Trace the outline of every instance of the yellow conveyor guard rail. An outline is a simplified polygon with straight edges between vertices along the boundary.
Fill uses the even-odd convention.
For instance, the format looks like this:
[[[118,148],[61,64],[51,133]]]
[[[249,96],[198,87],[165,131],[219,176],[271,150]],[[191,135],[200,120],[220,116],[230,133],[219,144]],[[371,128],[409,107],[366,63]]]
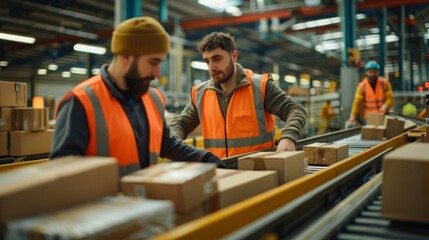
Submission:
[[[351,169],[361,163],[390,148],[398,148],[408,142],[408,136],[406,132],[358,154],[336,163],[322,170],[295,180],[271,190],[226,208],[172,229],[165,233],[157,236],[152,239],[218,239],[229,234],[275,210],[328,181]]]

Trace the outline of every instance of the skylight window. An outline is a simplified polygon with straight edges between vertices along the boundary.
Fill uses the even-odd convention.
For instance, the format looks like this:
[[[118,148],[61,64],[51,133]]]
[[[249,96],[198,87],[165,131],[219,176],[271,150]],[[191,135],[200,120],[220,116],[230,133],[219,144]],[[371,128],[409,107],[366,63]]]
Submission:
[[[210,8],[218,12],[223,12],[229,7],[235,7],[239,6],[242,2],[242,0],[198,0],[198,3],[205,6]]]

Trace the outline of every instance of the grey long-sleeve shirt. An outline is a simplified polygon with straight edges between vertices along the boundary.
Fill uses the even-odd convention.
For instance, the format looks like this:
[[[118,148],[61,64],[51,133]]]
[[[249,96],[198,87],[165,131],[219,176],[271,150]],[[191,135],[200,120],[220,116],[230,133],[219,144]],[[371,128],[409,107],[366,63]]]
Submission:
[[[84,108],[78,99],[70,93],[63,101],[59,110],[56,124],[52,149],[50,158],[55,158],[68,155],[85,155],[89,140],[89,131]],[[112,95],[117,98],[121,105],[124,109],[133,128],[139,154],[139,159],[141,168],[149,166],[149,154],[148,143],[149,139],[148,132],[149,125],[148,120],[144,106],[140,100],[132,102],[116,86],[115,82],[107,72],[107,65],[104,65],[101,72],[103,81],[110,90]],[[171,135],[164,118],[164,126],[160,156],[177,161],[187,161],[210,162],[216,158],[210,152],[200,149],[191,146]]]
[[[265,111],[278,117],[286,124],[282,131],[280,139],[285,138],[290,138],[296,142],[299,138],[307,120],[307,113],[301,105],[292,99],[283,91],[270,79],[267,83],[266,88],[264,105]],[[180,115],[175,116],[169,125],[172,133],[182,139],[184,139],[200,124],[197,108],[193,104],[190,100],[182,111]],[[224,94],[219,84],[213,82],[213,79],[210,79],[209,86],[216,89],[219,104],[225,117],[230,100],[236,91],[241,87],[249,85],[250,83],[242,66],[237,63],[237,72],[236,76],[237,86],[228,96]]]

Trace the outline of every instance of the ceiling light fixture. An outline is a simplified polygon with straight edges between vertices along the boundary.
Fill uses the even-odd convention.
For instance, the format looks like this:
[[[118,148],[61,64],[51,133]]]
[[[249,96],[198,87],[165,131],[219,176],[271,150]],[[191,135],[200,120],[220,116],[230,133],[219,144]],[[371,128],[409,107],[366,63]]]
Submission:
[[[58,65],[54,63],[52,63],[48,65],[48,70],[55,71],[58,69]]]
[[[106,48],[92,45],[82,44],[75,44],[73,47],[74,50],[77,51],[91,53],[95,54],[102,55],[106,53]]]
[[[87,69],[86,68],[72,67],[71,66],[70,71],[71,73],[84,75],[85,74],[87,73]]]
[[[11,34],[0,32],[0,39],[11,41],[12,41],[18,42],[31,44],[35,43],[36,39],[32,37],[28,37],[20,35],[12,34]]]
[[[197,69],[204,70],[208,70],[208,67],[206,63],[197,61],[192,61],[191,63],[191,67]]]
[[[63,71],[61,75],[63,78],[70,78],[71,77],[71,73],[68,71]]]
[[[8,61],[0,61],[0,67],[4,67],[8,66]]]

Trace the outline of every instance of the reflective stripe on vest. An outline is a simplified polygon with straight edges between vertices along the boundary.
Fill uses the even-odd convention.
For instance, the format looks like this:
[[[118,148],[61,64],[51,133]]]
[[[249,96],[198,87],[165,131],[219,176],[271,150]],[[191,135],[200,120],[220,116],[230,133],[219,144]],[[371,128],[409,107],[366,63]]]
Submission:
[[[214,149],[222,149],[222,151],[214,150],[213,153],[221,158],[246,152],[275,146],[274,145],[274,124],[273,117],[269,114],[265,112],[264,105],[264,96],[262,92],[266,90],[261,88],[261,81],[262,76],[258,74],[254,74],[248,71],[248,77],[251,83],[253,95],[253,105],[255,110],[257,127],[259,131],[255,136],[250,135],[246,136],[234,137],[238,133],[232,133],[227,131],[228,127],[225,122],[230,118],[224,119],[224,130],[226,134],[225,138],[213,138],[204,132],[204,125],[203,127],[204,147],[209,150]],[[203,113],[204,91],[216,91],[208,89],[208,81],[201,84],[197,87],[195,95],[193,93],[194,102],[196,106],[201,123],[206,122],[202,120]],[[219,153],[223,151],[228,148],[228,152],[224,154]],[[206,107],[205,111],[212,111]],[[234,104],[232,98],[230,104]],[[216,101],[216,107],[219,107]],[[240,150],[235,148],[244,148]],[[244,99],[240,99],[237,101],[241,101]],[[224,116],[216,116],[222,118]]]
[[[374,90],[366,77],[360,84],[361,89],[363,94],[364,106],[364,119],[366,119],[366,117],[367,113],[372,112],[376,112],[382,107],[386,100],[386,95],[385,93],[387,89],[386,85],[387,85],[385,80],[384,80],[379,77],[377,81],[375,89]]]
[[[109,156],[117,158],[119,167],[119,172],[121,176],[140,169],[139,155],[133,129],[123,108],[117,100],[117,99],[111,96],[109,91],[102,81],[101,76],[97,76],[78,85],[73,91],[74,95],[79,99],[85,109],[90,135],[89,144],[85,155],[98,156]],[[157,89],[149,88],[149,94],[144,94],[142,100],[149,120],[149,161],[152,165],[157,162],[160,149],[163,129],[163,117],[164,109],[163,98]]]

